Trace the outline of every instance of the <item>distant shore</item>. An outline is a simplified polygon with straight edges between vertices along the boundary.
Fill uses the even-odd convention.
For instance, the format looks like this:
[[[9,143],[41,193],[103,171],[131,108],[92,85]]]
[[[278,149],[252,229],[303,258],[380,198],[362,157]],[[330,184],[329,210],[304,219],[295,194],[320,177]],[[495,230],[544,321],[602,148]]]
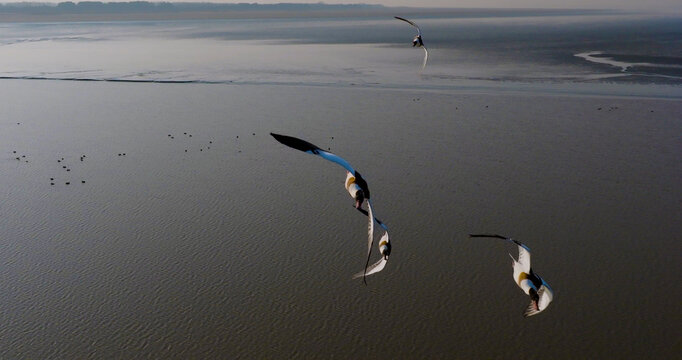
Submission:
[[[540,16],[599,15],[615,13],[611,10],[559,9],[504,9],[389,7],[378,5],[356,4],[341,5],[321,4],[227,4],[205,3],[163,3],[141,2],[116,3],[84,2],[78,3],[67,2],[56,4],[0,4],[0,22],[80,22],[103,21],[143,21],[221,19],[258,19],[281,18],[335,18],[393,16],[397,15],[410,16],[438,17],[443,16],[465,18]]]

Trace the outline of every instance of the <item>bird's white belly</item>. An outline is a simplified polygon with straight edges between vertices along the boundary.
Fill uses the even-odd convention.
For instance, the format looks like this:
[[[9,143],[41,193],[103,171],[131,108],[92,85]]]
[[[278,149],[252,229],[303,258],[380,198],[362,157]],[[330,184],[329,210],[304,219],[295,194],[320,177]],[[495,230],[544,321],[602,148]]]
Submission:
[[[351,197],[355,199],[356,197],[357,192],[361,190],[361,189],[355,182],[355,178],[352,174],[348,173],[347,174],[346,180],[345,182],[345,186]]]
[[[357,184],[353,183],[347,189],[351,197],[355,199],[356,197],[357,192],[361,190],[359,186]]]
[[[515,281],[520,288],[527,294],[529,294],[530,289],[535,287],[530,279],[528,279],[528,274],[518,269],[518,266],[515,266],[513,275]]]

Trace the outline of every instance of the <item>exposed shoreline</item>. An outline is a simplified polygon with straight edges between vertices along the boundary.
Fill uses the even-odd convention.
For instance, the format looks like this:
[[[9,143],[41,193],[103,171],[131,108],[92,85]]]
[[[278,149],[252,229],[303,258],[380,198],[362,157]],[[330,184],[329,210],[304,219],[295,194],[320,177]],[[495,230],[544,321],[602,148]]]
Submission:
[[[617,57],[628,57],[626,56],[619,56],[605,53],[601,51],[592,51],[588,52],[580,53],[573,55],[587,61],[600,64],[605,64],[620,68],[621,72],[627,72],[629,68],[644,67],[666,68],[677,69],[682,69],[682,65],[671,62],[678,58],[671,58],[670,63],[664,63],[642,62],[618,60]],[[653,59],[659,59],[662,57],[649,57]],[[647,58],[643,56],[639,56],[639,58]]]
[[[410,91],[431,93],[454,94],[485,94],[489,95],[498,94],[536,96],[556,96],[596,98],[616,98],[666,100],[679,101],[682,97],[682,86],[657,84],[582,83],[563,83],[491,81],[465,81],[456,85],[437,85],[429,84],[425,86],[401,84],[320,83],[274,82],[242,81],[207,81],[112,79],[66,78],[24,77],[13,77],[1,76],[0,81],[40,81],[145,84],[168,85],[251,86],[297,87],[306,88],[353,89],[363,90]]]

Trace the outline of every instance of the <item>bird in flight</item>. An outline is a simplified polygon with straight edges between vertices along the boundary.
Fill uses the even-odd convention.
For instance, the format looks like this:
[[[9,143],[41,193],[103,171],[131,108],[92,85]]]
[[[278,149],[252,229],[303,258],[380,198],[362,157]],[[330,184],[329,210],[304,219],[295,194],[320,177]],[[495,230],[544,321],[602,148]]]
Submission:
[[[553,291],[546,281],[531,269],[531,255],[530,250],[527,246],[520,242],[511,238],[495,234],[469,234],[472,238],[476,237],[495,238],[506,240],[518,245],[519,255],[517,260],[510,254],[509,254],[512,259],[513,277],[518,286],[529,296],[531,301],[524,313],[524,317],[535,315],[545,310],[553,299]]]
[[[368,253],[364,271],[357,274],[352,278],[363,277],[363,281],[366,285],[366,276],[379,272],[384,268],[388,260],[391,250],[390,240],[387,226],[381,221],[374,216],[373,211],[369,188],[366,182],[359,172],[354,169],[346,160],[328,151],[323,150],[315,145],[301,139],[289,136],[272,133],[270,133],[277,141],[287,146],[310,154],[317,155],[325,159],[340,165],[347,170],[345,186],[350,195],[355,201],[354,207],[364,214],[368,216]],[[371,251],[374,240],[374,224],[375,222],[384,230],[384,234],[381,238],[379,244],[379,250],[381,257],[378,261],[370,266]],[[361,207],[364,200],[367,200],[367,212]]]
[[[428,52],[427,48],[424,44],[422,38],[421,30],[418,25],[411,21],[402,17],[394,16],[395,19],[401,20],[408,23],[416,28],[418,32],[417,34],[412,41],[413,47],[420,47],[424,49],[425,55],[424,53],[424,58],[421,70],[423,70],[425,67],[427,63],[428,57]]]

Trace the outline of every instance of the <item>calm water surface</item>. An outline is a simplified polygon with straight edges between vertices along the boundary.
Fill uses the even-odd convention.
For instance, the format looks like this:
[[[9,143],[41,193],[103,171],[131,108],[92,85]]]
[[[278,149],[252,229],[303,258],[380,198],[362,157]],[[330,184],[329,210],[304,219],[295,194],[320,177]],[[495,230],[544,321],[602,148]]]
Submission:
[[[460,88],[473,84],[499,87],[503,82],[566,83],[622,82],[649,84],[682,84],[682,18],[629,14],[560,16],[499,17],[492,15],[473,18],[441,17],[417,18],[430,51],[428,67],[419,74],[424,51],[410,46],[415,29],[389,16],[373,18],[219,20],[0,24],[0,78],[71,79],[92,80],[304,84]],[[617,60],[650,65],[622,70],[621,66],[592,62],[574,55],[591,52],[605,53]]]
[[[362,44],[265,42],[220,40],[225,25],[176,24],[1,25],[23,40],[54,32],[56,39],[5,42],[0,48],[4,79],[0,81],[0,305],[0,358],[566,358],[671,358],[680,357],[680,246],[682,114],[678,85],[666,83],[572,81],[556,77],[551,83],[499,81],[499,72],[474,66],[471,72],[486,72],[497,90],[457,77],[419,77],[419,50],[405,48],[402,35],[380,45]],[[393,253],[386,270],[368,279],[368,287],[350,277],[364,266],[366,222],[343,189],[344,171],[338,166],[279,145],[267,134],[271,131],[299,136],[343,156],[362,172],[371,186],[377,214],[391,228]],[[525,242],[533,251],[533,266],[555,289],[555,299],[546,312],[527,320],[521,316],[528,300],[511,280],[510,246],[500,241],[468,239],[470,232],[500,232]],[[574,56],[572,50],[565,53],[571,68],[589,75],[609,73]],[[92,81],[35,81],[9,77],[60,79],[192,81],[172,84]],[[452,71],[445,60],[434,57],[433,71]],[[392,34],[400,24],[375,22]],[[160,28],[141,37],[138,26]],[[520,59],[506,69],[519,69]]]

